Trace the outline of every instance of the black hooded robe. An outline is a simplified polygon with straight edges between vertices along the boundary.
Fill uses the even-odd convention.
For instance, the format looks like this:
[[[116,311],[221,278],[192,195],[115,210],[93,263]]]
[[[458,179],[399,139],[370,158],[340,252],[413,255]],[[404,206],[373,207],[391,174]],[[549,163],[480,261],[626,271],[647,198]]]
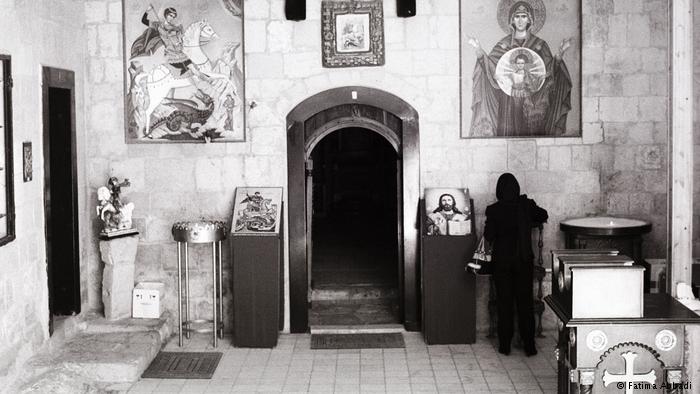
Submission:
[[[525,195],[520,195],[520,187],[515,177],[509,173],[504,173],[498,180],[496,191],[498,201],[487,207],[484,237],[492,246],[492,258],[495,265],[494,274],[497,294],[499,350],[507,354],[510,350],[510,344],[513,334],[513,304],[517,305],[518,324],[521,338],[527,354],[535,354],[534,331],[533,298],[532,292],[534,255],[532,249],[531,233],[533,228],[545,222],[548,217],[547,211],[541,208]]]

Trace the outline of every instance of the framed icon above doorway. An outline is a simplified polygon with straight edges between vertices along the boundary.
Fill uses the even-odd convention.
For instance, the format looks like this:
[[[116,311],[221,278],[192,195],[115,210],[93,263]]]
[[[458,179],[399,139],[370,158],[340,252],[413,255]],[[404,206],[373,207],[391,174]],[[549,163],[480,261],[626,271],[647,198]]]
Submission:
[[[134,0],[123,0],[123,24],[126,138],[127,143],[178,142],[236,142],[245,140],[245,109],[243,45],[243,0],[204,1],[172,0],[166,3],[151,3]]]
[[[385,64],[385,56],[382,0],[323,0],[322,5],[322,53],[323,67],[331,68],[369,66],[380,66]]]

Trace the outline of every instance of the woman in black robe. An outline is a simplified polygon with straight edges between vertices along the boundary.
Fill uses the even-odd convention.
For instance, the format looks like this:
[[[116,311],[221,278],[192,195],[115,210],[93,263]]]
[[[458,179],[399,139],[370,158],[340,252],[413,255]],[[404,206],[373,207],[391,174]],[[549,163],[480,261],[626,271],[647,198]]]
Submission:
[[[537,354],[534,337],[533,295],[532,291],[534,258],[531,235],[532,229],[547,221],[548,217],[547,211],[541,208],[524,194],[520,196],[520,187],[515,177],[509,173],[504,173],[499,177],[496,190],[497,202],[487,207],[484,236],[492,247],[492,259],[495,265],[494,274],[496,285],[499,348],[499,352],[506,355],[510,353],[511,341],[513,334],[513,305],[517,305],[518,326],[526,355],[531,356]]]

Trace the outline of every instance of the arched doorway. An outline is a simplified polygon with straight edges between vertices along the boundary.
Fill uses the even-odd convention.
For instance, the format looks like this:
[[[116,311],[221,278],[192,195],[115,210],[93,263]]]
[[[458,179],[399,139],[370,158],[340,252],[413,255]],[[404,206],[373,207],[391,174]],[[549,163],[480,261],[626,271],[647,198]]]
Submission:
[[[291,332],[307,332],[309,327],[309,266],[311,251],[309,240],[312,236],[312,218],[307,199],[313,182],[307,182],[307,175],[312,175],[307,166],[313,148],[327,135],[343,128],[358,127],[375,132],[388,141],[397,153],[397,213],[396,223],[397,235],[400,320],[408,330],[418,330],[418,282],[417,249],[418,242],[417,217],[419,184],[418,114],[412,107],[400,98],[384,91],[363,87],[343,87],[322,92],[305,100],[294,108],[287,116],[289,246],[290,310]]]
[[[402,241],[397,236],[401,202],[398,198],[400,181],[398,167],[400,163],[396,147],[379,133],[360,127],[341,128],[326,135],[310,151],[307,160],[307,189],[306,202],[311,224],[310,238],[307,231],[307,258],[309,265],[311,296],[309,326],[362,326],[399,323],[398,306],[398,278],[399,274],[398,253]]]

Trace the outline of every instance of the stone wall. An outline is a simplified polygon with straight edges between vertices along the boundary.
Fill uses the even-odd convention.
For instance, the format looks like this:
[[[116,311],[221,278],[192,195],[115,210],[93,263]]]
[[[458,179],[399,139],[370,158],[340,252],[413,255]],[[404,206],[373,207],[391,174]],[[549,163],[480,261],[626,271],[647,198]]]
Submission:
[[[43,173],[42,84],[42,65],[72,70],[76,73],[76,122],[78,137],[78,155],[84,151],[85,128],[82,116],[84,106],[82,77],[85,52],[83,25],[83,4],[68,0],[59,0],[51,2],[0,1],[0,53],[12,56],[13,95],[13,139],[16,239],[0,248],[0,356],[0,393],[4,391],[19,372],[18,366],[39,349],[48,337],[48,298],[44,226]],[[81,158],[78,165],[79,187],[79,205],[82,243],[89,231],[84,227],[87,209],[85,203],[84,162]],[[22,142],[33,142],[33,180],[24,184],[22,179]],[[87,268],[82,266],[82,290],[86,289]],[[82,262],[88,263],[87,255],[82,255]],[[83,299],[87,299],[85,291]]]
[[[88,193],[91,200],[109,175],[131,178],[132,186],[124,191],[125,200],[136,202],[135,223],[141,232],[135,279],[164,281],[168,290],[167,308],[175,310],[176,249],[169,228],[177,220],[205,217],[229,220],[235,186],[286,186],[286,145],[285,116],[303,99],[334,86],[361,85],[389,91],[411,104],[420,114],[421,187],[442,186],[469,187],[474,199],[480,229],[485,207],[494,200],[495,179],[505,170],[516,174],[524,191],[549,210],[550,220],[545,229],[545,251],[564,246],[557,222],[567,217],[598,213],[631,215],[652,221],[654,228],[644,244],[647,257],[664,257],[666,226],[667,29],[665,0],[583,0],[582,138],[465,140],[459,138],[459,3],[451,0],[420,0],[416,18],[397,18],[394,0],[384,0],[385,21],[386,65],[382,67],[327,69],[321,67],[320,1],[307,2],[307,21],[297,22],[285,21],[282,1],[263,0],[245,1],[246,102],[257,104],[247,112],[247,142],[222,144],[126,145],[123,136],[123,91],[120,3],[116,0],[91,0],[84,3],[87,21],[89,66],[86,74],[88,134]],[[191,277],[196,317],[209,315],[209,249],[204,247],[191,250],[194,261]],[[87,246],[90,270],[89,302],[93,308],[100,308],[100,277],[96,236],[97,224],[92,220],[93,242]],[[225,295],[230,317],[230,281],[227,269]],[[480,308],[480,325],[483,329],[485,308]]]

